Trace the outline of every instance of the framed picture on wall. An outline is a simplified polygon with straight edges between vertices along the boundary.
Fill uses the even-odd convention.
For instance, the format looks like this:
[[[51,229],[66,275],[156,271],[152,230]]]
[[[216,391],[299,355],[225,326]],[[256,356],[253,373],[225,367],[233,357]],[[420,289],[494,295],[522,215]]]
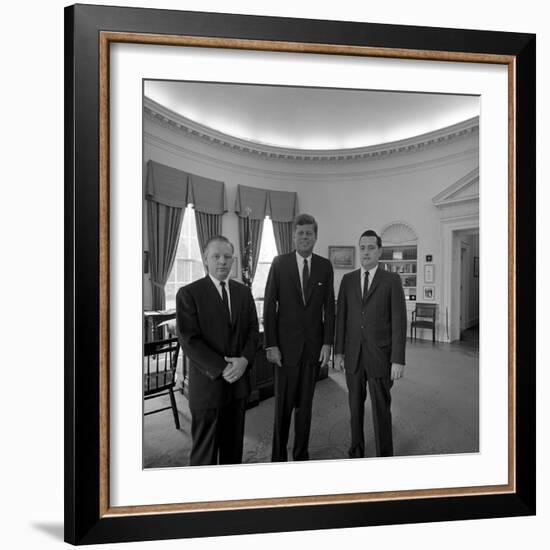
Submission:
[[[433,283],[434,281],[434,265],[432,264],[426,264],[424,267],[424,282],[429,283]]]
[[[304,20],[261,17],[80,5],[66,8],[66,216],[68,229],[65,266],[66,340],[66,432],[65,539],[76,544],[213,536],[401,523],[529,515],[535,512],[535,447],[531,432],[534,415],[535,373],[517,365],[533,364],[534,338],[534,256],[517,263],[515,244],[533,242],[535,221],[534,179],[535,38],[529,34]],[[143,375],[142,269],[143,157],[142,125],[145,115],[155,119],[165,136],[178,130],[218,146],[221,156],[239,151],[258,156],[266,173],[280,160],[320,164],[322,179],[335,154],[325,149],[275,153],[261,142],[251,147],[234,138],[229,144],[223,130],[207,133],[182,118],[171,119],[162,105],[154,114],[143,101],[144,80],[256,85],[307,90],[372,91],[464,95],[484,98],[484,113],[456,139],[481,132],[481,177],[495,183],[493,191],[501,198],[482,219],[481,233],[497,228],[499,237],[483,261],[499,254],[508,261],[508,272],[493,275],[510,282],[508,297],[498,296],[492,304],[511,303],[504,323],[491,306],[485,321],[493,332],[487,347],[503,378],[499,384],[480,383],[481,429],[492,435],[490,452],[457,455],[347,460],[345,452],[338,459],[322,461],[231,465],[231,476],[227,467],[144,469],[142,461]],[[355,269],[355,246],[328,246],[328,242],[352,242],[359,232],[345,239],[340,231],[363,205],[352,193],[319,232],[335,269]],[[409,151],[409,144],[398,143],[382,152],[377,145],[361,148],[361,159],[353,146],[337,162],[373,161]],[[168,166],[178,148],[155,135],[156,145]],[[318,190],[306,199],[321,210],[327,199]],[[424,267],[424,283],[434,283],[434,265]],[[423,299],[434,299],[435,286],[424,286]],[[503,333],[512,335],[508,349],[501,345]],[[278,236],[281,243],[289,241],[284,225]],[[268,207],[276,208],[280,197],[274,193]],[[452,303],[438,282],[438,296]],[[228,210],[222,195],[219,217]],[[214,186],[224,174],[210,177]],[[488,146],[496,137],[502,147]],[[293,216],[281,216],[288,225]],[[510,175],[494,179],[492,173]],[[341,198],[340,186],[332,190]],[[443,230],[448,219],[440,217]]]
[[[335,269],[346,269],[350,270],[355,268],[355,246],[334,246],[332,245],[328,247],[328,253],[329,259]]]

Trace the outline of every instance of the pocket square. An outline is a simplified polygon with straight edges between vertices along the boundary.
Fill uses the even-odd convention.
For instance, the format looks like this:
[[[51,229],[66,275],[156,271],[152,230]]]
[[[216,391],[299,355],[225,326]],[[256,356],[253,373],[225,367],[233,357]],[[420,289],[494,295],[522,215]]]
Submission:
[[[322,282],[318,282],[318,286],[322,286],[324,284]]]

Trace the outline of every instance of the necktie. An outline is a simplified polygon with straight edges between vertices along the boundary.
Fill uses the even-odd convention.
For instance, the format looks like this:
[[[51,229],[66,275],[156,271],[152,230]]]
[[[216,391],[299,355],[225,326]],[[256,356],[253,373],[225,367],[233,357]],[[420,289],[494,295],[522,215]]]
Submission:
[[[302,288],[303,292],[304,302],[306,302],[307,296],[307,289],[309,281],[309,272],[308,263],[307,259],[304,259],[303,269],[302,276]]]
[[[368,292],[369,276],[369,271],[366,271],[365,274],[364,283],[362,300],[365,301],[366,301],[367,296]]]
[[[231,318],[231,314],[229,306],[229,301],[226,289],[226,284],[224,281],[220,281],[220,285],[222,290],[222,300],[226,308],[229,318],[230,320]]]

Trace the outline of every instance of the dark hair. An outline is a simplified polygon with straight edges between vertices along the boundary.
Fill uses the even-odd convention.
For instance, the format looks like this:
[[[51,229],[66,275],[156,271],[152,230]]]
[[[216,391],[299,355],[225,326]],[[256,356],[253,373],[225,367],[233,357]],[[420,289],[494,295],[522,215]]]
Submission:
[[[380,236],[373,230],[365,230],[361,235],[359,240],[364,237],[376,237],[377,247],[380,248],[382,247],[382,241]]]
[[[213,242],[222,242],[226,243],[230,245],[232,249],[232,253],[234,253],[234,246],[228,238],[222,235],[216,235],[209,238],[204,247],[203,253],[206,253],[210,244]]]
[[[316,237],[318,233],[318,226],[317,222],[313,216],[303,213],[305,214],[300,214],[294,219],[293,224],[293,232],[295,232],[298,225],[313,225]]]

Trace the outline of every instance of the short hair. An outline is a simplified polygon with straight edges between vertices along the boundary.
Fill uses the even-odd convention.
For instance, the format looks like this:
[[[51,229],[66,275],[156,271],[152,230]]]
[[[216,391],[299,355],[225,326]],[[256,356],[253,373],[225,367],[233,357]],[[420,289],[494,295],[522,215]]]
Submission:
[[[317,222],[314,217],[308,214],[304,213],[297,215],[293,221],[293,232],[295,232],[298,225],[313,225],[315,234],[317,237],[318,231],[318,226]]]
[[[382,241],[380,236],[373,230],[365,230],[361,235],[359,239],[359,240],[364,237],[376,237],[376,241],[377,245],[378,248],[382,248]]]
[[[209,246],[212,242],[221,242],[226,243],[230,245],[232,249],[232,253],[234,253],[234,246],[232,242],[226,237],[222,235],[216,235],[211,237],[210,237],[207,241],[204,247],[203,254],[206,254],[207,251]]]

